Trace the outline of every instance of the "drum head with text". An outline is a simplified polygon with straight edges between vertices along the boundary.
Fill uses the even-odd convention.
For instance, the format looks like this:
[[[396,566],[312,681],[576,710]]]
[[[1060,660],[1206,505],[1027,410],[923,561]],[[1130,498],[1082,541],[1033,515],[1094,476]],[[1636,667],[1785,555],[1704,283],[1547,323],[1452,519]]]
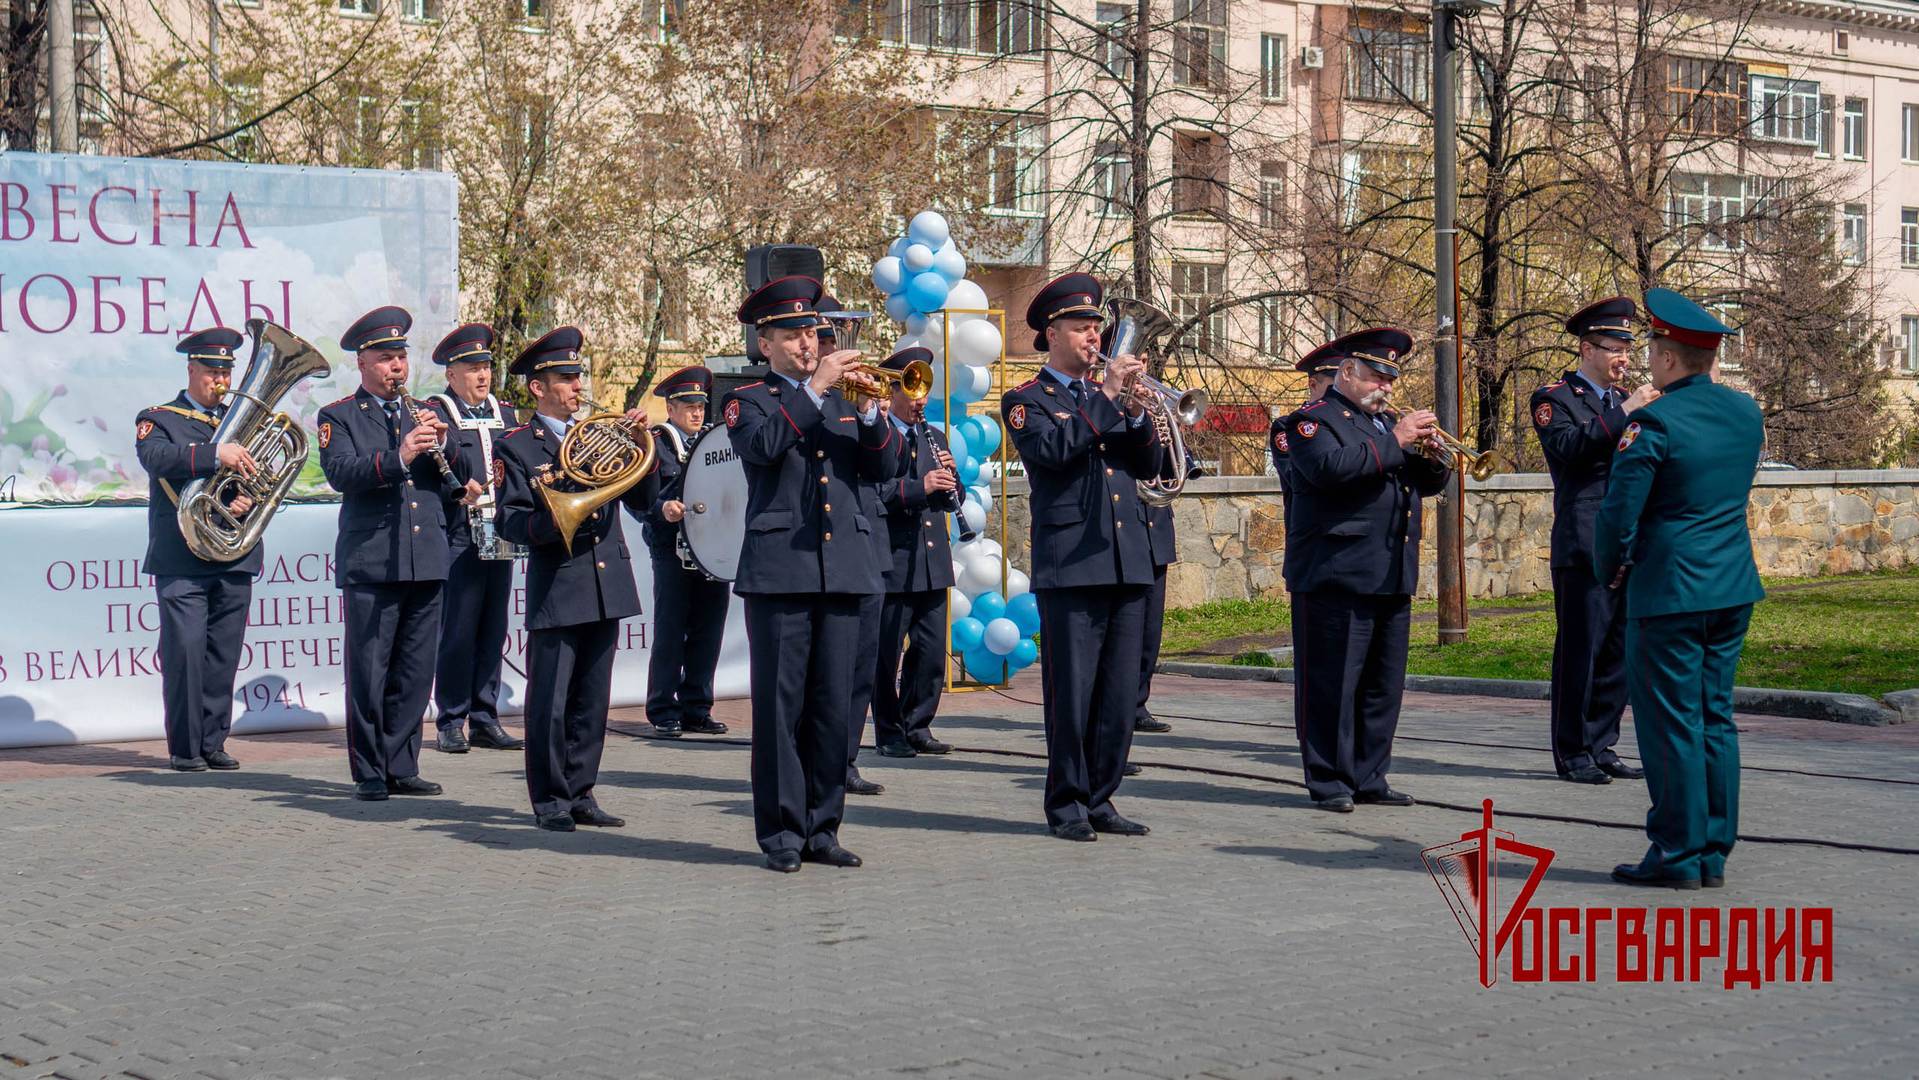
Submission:
[[[690,554],[703,572],[713,578],[730,582],[736,578],[744,537],[748,490],[743,465],[733,448],[725,426],[713,426],[704,431],[692,445],[685,464],[682,500],[686,508],[681,525]]]

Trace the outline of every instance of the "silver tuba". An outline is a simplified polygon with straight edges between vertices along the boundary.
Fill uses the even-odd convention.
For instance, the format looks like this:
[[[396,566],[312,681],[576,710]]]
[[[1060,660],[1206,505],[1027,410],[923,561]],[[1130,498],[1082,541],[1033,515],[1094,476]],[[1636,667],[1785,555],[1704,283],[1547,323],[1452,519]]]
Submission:
[[[299,475],[309,455],[307,436],[294,419],[274,409],[278,401],[301,379],[330,374],[329,363],[315,348],[286,329],[262,319],[248,320],[247,330],[254,339],[253,354],[239,386],[226,391],[231,404],[212,435],[213,444],[236,442],[246,447],[258,468],[252,477],[221,465],[212,476],[190,481],[177,497],[177,521],[187,548],[197,557],[212,562],[229,562],[243,557],[257,545],[268,523]],[[242,495],[253,503],[243,514],[232,514],[227,505]]]
[[[1146,410],[1160,442],[1167,450],[1166,462],[1154,477],[1137,482],[1141,499],[1151,505],[1164,507],[1181,494],[1192,469],[1182,433],[1200,421],[1208,406],[1208,394],[1200,389],[1180,391],[1144,373],[1137,378],[1153,394]],[[1141,352],[1158,353],[1165,349],[1176,326],[1174,318],[1148,301],[1116,296],[1106,301],[1107,316],[1114,326],[1109,354],[1101,354],[1101,359],[1109,363],[1112,357]]]

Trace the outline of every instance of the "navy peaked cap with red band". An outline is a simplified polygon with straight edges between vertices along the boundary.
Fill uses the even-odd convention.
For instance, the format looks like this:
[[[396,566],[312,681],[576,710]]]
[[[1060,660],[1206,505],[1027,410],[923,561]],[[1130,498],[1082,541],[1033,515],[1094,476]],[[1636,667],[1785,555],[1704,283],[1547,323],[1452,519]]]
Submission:
[[[1591,334],[1598,334],[1630,341],[1635,335],[1635,325],[1639,322],[1638,305],[1630,297],[1616,296],[1589,304],[1570,316],[1565,323],[1566,332],[1581,337]]]
[[[1069,317],[1103,319],[1103,289],[1098,280],[1089,274],[1077,272],[1063,275],[1044,286],[1029,305],[1026,315],[1027,326],[1036,332],[1034,349],[1046,351],[1045,331],[1055,319]]]
[[[739,322],[761,328],[802,329],[817,326],[818,305],[824,293],[822,284],[814,278],[798,275],[777,278],[756,290],[740,305],[737,314]]]
[[[214,327],[184,337],[176,345],[176,352],[186,355],[188,359],[213,368],[231,368],[234,363],[233,350],[245,341],[245,337],[240,332],[226,327]]]
[[[576,327],[561,325],[526,346],[510,367],[510,374],[528,378],[551,374],[569,375],[583,373],[580,355],[583,344],[583,333]]]
[[[491,364],[493,359],[492,348],[497,337],[491,327],[482,323],[469,323],[456,328],[447,334],[433,350],[432,361],[437,365],[444,366],[456,362],[467,362]]]
[[[1363,330],[1342,336],[1310,352],[1296,364],[1296,369],[1310,373],[1336,368],[1346,359],[1354,359],[1365,363],[1380,373],[1395,378],[1400,376],[1404,359],[1412,350],[1412,337],[1406,331],[1390,327]]]
[[[341,336],[340,343],[343,349],[349,352],[357,352],[371,348],[408,349],[406,336],[413,323],[412,316],[405,309],[395,306],[384,306],[370,311],[351,324]]]

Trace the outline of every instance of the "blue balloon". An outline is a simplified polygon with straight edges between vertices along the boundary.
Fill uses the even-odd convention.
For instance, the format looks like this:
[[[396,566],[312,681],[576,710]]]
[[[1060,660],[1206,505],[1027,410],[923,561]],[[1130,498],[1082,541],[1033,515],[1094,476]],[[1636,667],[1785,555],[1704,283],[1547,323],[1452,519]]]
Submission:
[[[928,398],[925,404],[925,417],[927,421],[937,425],[945,419],[946,411],[943,398],[933,396]]]
[[[981,646],[963,653],[963,659],[967,672],[977,681],[987,683],[996,683],[1005,681],[1007,674],[1007,666],[1006,659],[988,652]]]
[[[936,251],[932,265],[933,270],[938,273],[951,285],[956,285],[965,278],[967,269],[965,260],[954,246],[949,243]]]
[[[915,215],[909,223],[907,235],[911,243],[923,244],[936,251],[948,242],[950,235],[950,228],[945,218],[936,211],[926,210]]]
[[[953,650],[962,653],[979,649],[984,636],[984,622],[970,615],[953,621],[951,628],[951,639]]]
[[[901,291],[904,285],[904,266],[898,258],[887,256],[877,261],[872,269],[871,278],[876,288],[888,295]]]
[[[903,294],[895,294],[886,298],[884,306],[886,314],[895,321],[902,322],[912,313],[912,307],[907,296]]]
[[[946,279],[936,272],[929,270],[911,277],[903,294],[914,310],[924,313],[937,312],[945,303],[951,288]]]
[[[1041,627],[1036,594],[1027,591],[1006,602],[1004,616],[1012,620],[1019,628],[1022,634],[1029,637],[1037,633]]]
[[[1031,637],[1021,639],[1012,652],[1005,658],[1015,672],[1021,670],[1037,661],[1039,653],[1038,644]]]
[[[912,243],[908,237],[903,236],[893,240],[889,247],[886,255],[903,259],[906,249]]]
[[[953,416],[949,414],[947,424],[944,433],[947,439],[949,451],[956,462],[964,462],[971,454],[969,443],[964,430],[969,419],[962,416]]]
[[[978,460],[970,455],[962,459],[957,459],[960,480],[964,486],[971,486],[978,482],[980,469],[980,464]]]
[[[968,446],[981,456],[990,456],[998,449],[1001,439],[1001,432],[998,424],[994,418],[988,415],[983,415],[973,418],[977,428],[969,434]]]
[[[1007,601],[997,591],[983,591],[973,598],[973,606],[969,616],[979,622],[983,630],[985,624],[1005,615],[1007,608]]]

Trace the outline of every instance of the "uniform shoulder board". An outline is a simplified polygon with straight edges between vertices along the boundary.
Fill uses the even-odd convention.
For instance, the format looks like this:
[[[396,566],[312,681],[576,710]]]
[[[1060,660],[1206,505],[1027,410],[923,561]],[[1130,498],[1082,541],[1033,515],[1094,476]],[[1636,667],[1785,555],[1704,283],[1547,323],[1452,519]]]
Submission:
[[[1548,384],[1541,388],[1541,392],[1554,390],[1566,385],[1563,379]]]
[[[501,437],[503,438],[514,435],[526,429],[530,425],[525,422],[502,433]]]
[[[335,401],[329,403],[323,408],[328,408],[349,403],[353,400],[355,395],[349,394]]]
[[[735,388],[734,393],[761,387],[765,385],[764,379],[739,386]]]
[[[1031,388],[1039,382],[1039,378],[1036,376],[1014,387],[1011,392],[1019,392]]]
[[[1303,413],[1321,407],[1326,403],[1326,399],[1320,398],[1301,407],[1298,413]]]

